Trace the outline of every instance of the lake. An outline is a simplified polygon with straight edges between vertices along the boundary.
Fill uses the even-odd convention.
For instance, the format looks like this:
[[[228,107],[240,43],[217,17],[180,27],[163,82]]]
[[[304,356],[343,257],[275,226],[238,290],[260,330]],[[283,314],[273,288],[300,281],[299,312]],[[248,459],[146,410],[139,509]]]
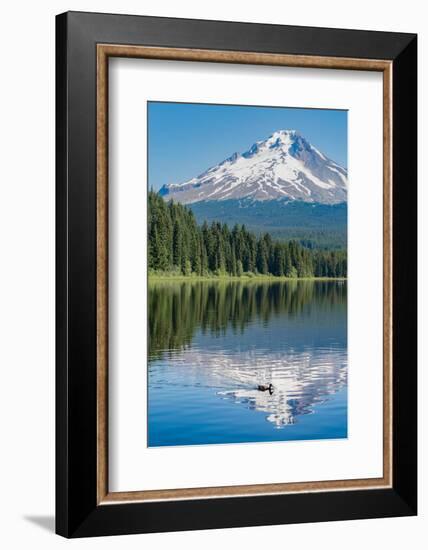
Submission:
[[[258,281],[216,280],[210,281],[149,281],[148,446],[162,446],[346,438],[347,432],[347,281],[273,280]],[[272,390],[260,391],[258,386],[273,385]]]

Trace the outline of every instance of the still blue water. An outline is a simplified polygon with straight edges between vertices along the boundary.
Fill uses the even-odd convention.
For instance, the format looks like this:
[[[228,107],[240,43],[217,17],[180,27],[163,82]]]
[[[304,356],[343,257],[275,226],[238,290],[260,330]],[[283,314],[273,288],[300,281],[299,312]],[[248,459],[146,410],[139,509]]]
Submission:
[[[284,281],[271,283],[214,282],[149,284],[148,446],[212,444],[341,438],[347,437],[347,291],[345,282]],[[273,384],[273,393],[258,390],[260,384]]]

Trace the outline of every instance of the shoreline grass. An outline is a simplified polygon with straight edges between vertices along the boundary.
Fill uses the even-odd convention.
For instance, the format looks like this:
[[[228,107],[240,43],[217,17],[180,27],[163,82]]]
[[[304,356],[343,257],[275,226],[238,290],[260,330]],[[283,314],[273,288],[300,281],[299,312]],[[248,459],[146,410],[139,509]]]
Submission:
[[[171,274],[157,274],[149,273],[148,278],[148,283],[157,282],[227,282],[231,281],[242,282],[270,282],[281,281],[288,282],[311,281],[317,282],[318,281],[347,281],[347,277],[293,277],[257,274],[249,275],[243,274],[242,276],[224,275],[203,275],[203,276],[192,274],[193,275]]]

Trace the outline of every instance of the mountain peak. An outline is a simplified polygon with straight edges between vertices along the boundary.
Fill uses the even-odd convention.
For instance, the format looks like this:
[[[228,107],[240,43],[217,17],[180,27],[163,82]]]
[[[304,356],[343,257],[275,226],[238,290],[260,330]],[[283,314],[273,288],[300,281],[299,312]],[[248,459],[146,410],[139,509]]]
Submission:
[[[278,130],[276,131],[269,137],[267,141],[272,140],[281,140],[283,143],[287,140],[291,140],[295,139],[300,136],[299,132],[297,130],[291,129],[281,129],[283,130]]]
[[[347,170],[329,159],[294,129],[281,129],[274,132],[265,140],[256,141],[249,149],[241,154],[236,152],[217,165],[210,168],[198,176],[180,184],[164,185],[160,191],[161,195],[183,203],[241,198],[252,198],[256,200],[268,200],[284,198],[309,202],[316,202],[330,204],[347,201]]]
[[[241,155],[245,158],[249,158],[263,150],[284,147],[288,147],[300,137],[300,136],[296,130],[278,130],[273,133],[265,140],[261,140],[254,143],[250,149]]]

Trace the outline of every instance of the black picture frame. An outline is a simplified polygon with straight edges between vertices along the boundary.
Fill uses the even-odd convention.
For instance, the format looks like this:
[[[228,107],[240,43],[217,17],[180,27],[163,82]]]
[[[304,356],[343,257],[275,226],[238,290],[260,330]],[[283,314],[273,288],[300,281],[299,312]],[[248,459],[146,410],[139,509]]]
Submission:
[[[56,17],[56,326],[56,533],[66,537],[76,537],[356,519],[415,515],[417,511],[417,290],[417,189],[417,35],[410,34],[119,15],[69,12]],[[316,56],[327,56],[391,61],[393,83],[392,135],[393,227],[392,237],[393,293],[392,327],[393,479],[391,488],[331,491],[221,498],[97,504],[97,470],[96,271],[96,207],[97,136],[96,125],[96,47],[99,43]]]

